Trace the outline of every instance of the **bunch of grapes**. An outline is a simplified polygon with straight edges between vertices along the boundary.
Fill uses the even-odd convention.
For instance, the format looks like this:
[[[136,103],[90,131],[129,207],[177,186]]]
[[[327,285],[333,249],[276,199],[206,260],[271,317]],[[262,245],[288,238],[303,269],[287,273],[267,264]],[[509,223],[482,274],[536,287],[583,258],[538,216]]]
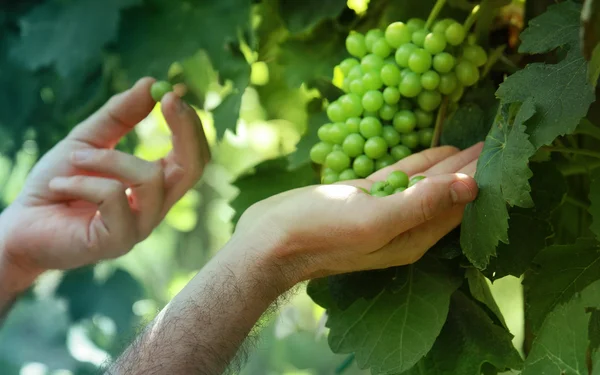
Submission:
[[[462,96],[465,88],[476,84],[480,78],[480,70],[486,63],[488,58],[485,50],[474,42],[462,25],[450,18],[437,21],[430,30],[422,19],[413,18],[405,22],[393,22],[384,30],[373,29],[364,34],[351,31],[346,40],[346,49],[351,56],[340,63],[339,67],[343,75],[343,95],[328,105],[327,116],[331,122],[321,126],[318,131],[319,142],[309,151],[312,161],[323,166],[322,183],[328,184],[340,181],[366,177],[372,173],[408,156],[419,149],[430,147],[434,132],[433,128],[438,111],[443,101],[458,102]]]

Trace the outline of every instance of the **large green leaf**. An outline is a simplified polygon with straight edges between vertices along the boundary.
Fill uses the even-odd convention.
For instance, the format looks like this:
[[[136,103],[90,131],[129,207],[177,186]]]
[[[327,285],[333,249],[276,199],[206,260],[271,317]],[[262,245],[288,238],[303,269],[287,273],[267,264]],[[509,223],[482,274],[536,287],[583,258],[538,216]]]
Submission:
[[[591,229],[600,241],[600,168],[591,173],[590,177],[591,181],[590,186],[590,192],[589,196],[590,202],[590,206],[589,211],[592,216],[592,222]]]
[[[429,352],[441,330],[446,318],[451,296],[461,283],[461,279],[433,258],[427,257],[416,263],[402,268],[391,287],[382,292],[371,300],[359,299],[346,310],[342,310],[334,306],[328,310],[329,317],[326,325],[330,328],[329,343],[335,353],[355,353],[357,363],[360,368],[370,368],[373,374],[383,374],[398,373],[408,370]]]
[[[347,0],[308,0],[304,1],[290,0],[280,0],[279,5],[279,11],[284,22],[291,33],[300,33],[310,29],[320,22],[326,19],[332,19],[338,17],[343,10],[347,8]]]
[[[507,204],[525,207],[531,207],[533,202],[529,194],[530,188],[528,181],[532,174],[527,164],[530,156],[535,152],[525,132],[525,123],[534,113],[533,104],[528,100],[520,106],[516,105],[501,105],[499,112],[487,138],[477,165],[476,179],[480,188],[478,198],[466,207],[461,230],[461,243],[464,253],[475,266],[482,269],[486,267],[490,256],[496,255],[496,248],[499,241],[508,243],[508,213]]]
[[[530,99],[535,106],[536,113],[526,127],[532,144],[537,148],[551,143],[558,136],[573,132],[595,98],[592,86],[588,80],[588,64],[582,55],[579,40],[579,25],[581,6],[573,2],[566,1],[550,7],[547,12],[531,20],[529,27],[521,34],[522,42],[519,51],[532,54],[548,52],[563,46],[569,50],[565,58],[557,64],[534,63],[507,78],[499,87],[496,95],[504,102],[522,102]]]
[[[482,303],[492,312],[505,329],[507,326],[502,313],[499,308],[492,294],[485,276],[477,269],[471,267],[466,270],[465,275],[467,279],[470,293],[473,298]]]

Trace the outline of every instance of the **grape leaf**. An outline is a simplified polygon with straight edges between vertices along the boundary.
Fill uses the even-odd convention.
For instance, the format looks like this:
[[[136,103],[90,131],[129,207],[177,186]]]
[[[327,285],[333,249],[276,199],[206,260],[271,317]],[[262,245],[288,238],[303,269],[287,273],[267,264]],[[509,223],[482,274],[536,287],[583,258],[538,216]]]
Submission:
[[[532,328],[535,332],[541,327],[546,316],[558,305],[568,302],[572,296],[600,278],[600,245],[596,240],[588,238],[579,238],[575,244],[550,246],[540,252],[533,262],[539,266],[526,276],[524,283],[529,299],[527,309]]]
[[[590,177],[591,181],[590,186],[590,194],[589,192],[590,206],[589,211],[592,216],[592,223],[590,227],[598,239],[600,240],[600,169],[596,169],[591,173]]]
[[[549,7],[546,12],[530,21],[530,25],[521,35],[522,43],[518,51],[531,54],[548,52],[559,47],[567,46],[568,50],[566,57],[557,64],[534,63],[507,78],[499,87],[496,94],[504,103],[522,102],[528,99],[534,102],[536,113],[527,126],[527,131],[530,136],[530,142],[537,148],[550,143],[558,136],[573,132],[595,98],[592,86],[588,80],[588,64],[582,56],[579,44],[579,18],[581,6],[572,2],[563,2]]]
[[[533,173],[533,177],[530,181],[532,198],[534,202],[535,206],[527,210],[518,209],[518,212],[525,212],[546,220],[556,209],[562,203],[568,188],[566,179],[558,169],[554,163],[531,163],[530,167]]]
[[[309,116],[308,125],[306,131],[296,146],[296,151],[290,154],[288,158],[291,167],[293,168],[310,160],[310,150],[319,141],[318,134],[318,128],[329,121],[325,111],[320,111]],[[321,103],[321,99],[314,99],[320,103]]]
[[[335,353],[355,353],[357,364],[362,369],[371,368],[372,375],[398,373],[410,369],[431,349],[446,319],[451,296],[461,283],[461,279],[433,258],[427,257],[412,265],[402,267],[402,272],[398,274],[394,283],[390,288],[380,293],[372,300],[359,299],[346,310],[333,307],[328,310],[329,317],[326,326],[330,328],[329,341],[330,346]]]
[[[323,20],[337,18],[347,6],[347,0],[331,0],[327,1],[317,0],[308,0],[301,2],[294,0],[280,0],[279,5],[280,14],[290,32],[294,34],[305,32],[313,27]]]
[[[451,145],[460,149],[465,149],[478,142],[483,141],[488,133],[493,120],[493,115],[488,117],[488,112],[481,108],[478,104],[472,103],[466,103],[460,107],[448,118],[444,124],[443,131],[441,137],[441,145]]]
[[[507,326],[502,313],[499,308],[492,294],[484,275],[478,270],[470,266],[465,273],[468,283],[470,293],[471,291],[471,296],[488,307],[490,311],[494,314],[503,327],[507,329]]]
[[[590,343],[590,349],[596,351],[600,346],[600,310],[592,307],[587,309],[591,312],[588,328],[588,336]]]
[[[389,285],[390,285],[398,272],[403,272],[401,268],[394,267],[385,269],[364,271],[337,275],[332,276],[328,278],[329,291],[332,299],[336,304],[339,309],[344,310],[351,306],[354,302],[362,298],[368,300],[372,299],[378,295]]]
[[[512,344],[512,335],[504,328],[494,323],[484,310],[462,292],[458,291],[452,296],[448,318],[435,344],[427,356],[414,367],[402,375],[478,375],[482,373],[482,368],[485,364],[492,365],[499,370],[510,369],[520,369],[522,365],[522,360]]]
[[[535,151],[524,131],[525,127],[524,123],[534,114],[533,104],[528,100],[519,107],[515,105],[502,105],[491,129],[486,139],[482,153],[478,161],[475,178],[480,188],[477,199],[466,207],[461,229],[461,244],[464,253],[473,265],[481,269],[486,268],[490,256],[496,255],[496,247],[499,241],[508,243],[508,215],[507,204],[530,207],[533,203],[529,194],[530,189],[528,181],[532,174],[527,165],[529,157],[533,155]]]
[[[54,65],[58,73],[64,77],[68,77],[73,71],[83,68],[87,65],[98,65],[101,61],[103,47],[117,36],[119,24],[119,18],[121,10],[141,3],[141,0],[108,0],[99,2],[95,0],[82,0],[65,2],[49,1],[36,7],[29,13],[20,19],[21,34],[18,43],[11,49],[11,56],[23,66],[31,70],[37,70],[44,67]]]
[[[310,280],[308,284],[306,289],[307,293],[316,304],[326,309],[332,307],[335,303],[332,298],[329,289],[328,277],[319,278]]]

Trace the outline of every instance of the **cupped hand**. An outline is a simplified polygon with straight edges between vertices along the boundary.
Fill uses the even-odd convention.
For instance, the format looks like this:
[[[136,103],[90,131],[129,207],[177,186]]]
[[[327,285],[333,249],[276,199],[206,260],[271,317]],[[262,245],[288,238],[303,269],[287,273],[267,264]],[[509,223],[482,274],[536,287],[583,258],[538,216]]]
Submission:
[[[438,147],[415,154],[373,174],[366,179],[341,182],[333,185],[311,186],[282,193],[251,206],[240,219],[233,237],[245,238],[247,242],[252,242],[257,250],[270,249],[270,259],[289,277],[291,285],[307,279],[341,273],[403,265],[415,262],[430,248],[445,235],[460,224],[465,205],[475,199],[478,189],[473,177],[478,157],[482,149],[482,142],[460,152],[454,147]],[[428,177],[402,192],[385,197],[373,197],[358,188],[369,188],[376,181],[385,180],[388,174],[395,170],[405,171],[409,176],[422,175]]]
[[[47,269],[68,269],[123,255],[137,243],[146,238],[176,202],[197,182],[210,158],[209,148],[199,120],[194,110],[173,93],[168,93],[162,100],[162,111],[172,133],[173,150],[165,157],[154,161],[147,161],[113,149],[117,143],[151,112],[156,103],[150,95],[150,88],[154,81],[151,77],[139,81],[129,90],[113,97],[98,111],[73,129],[70,134],[45,155],[32,170],[20,195],[0,217],[1,269],[19,270],[19,277],[25,284]]]

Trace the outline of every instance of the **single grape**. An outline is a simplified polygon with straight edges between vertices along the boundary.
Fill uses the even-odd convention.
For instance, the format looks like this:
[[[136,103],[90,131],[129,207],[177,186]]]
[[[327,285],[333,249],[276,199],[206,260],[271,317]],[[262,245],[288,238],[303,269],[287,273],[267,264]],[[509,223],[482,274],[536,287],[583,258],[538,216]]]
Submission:
[[[454,24],[449,25],[445,31],[445,36],[448,43],[453,46],[457,46],[461,44],[464,40],[466,36],[466,33],[464,28],[461,24],[457,23],[452,23]]]
[[[374,161],[365,155],[360,155],[354,160],[353,165],[353,169],[357,176],[364,178],[368,176],[375,171],[375,165]]]
[[[350,80],[361,79],[364,73],[365,73],[363,69],[360,65],[358,65],[350,68],[347,78],[352,79]]]
[[[419,130],[419,141],[421,146],[424,147],[430,147],[433,137],[433,133],[435,131],[431,128],[426,128],[428,129],[423,129]]]
[[[478,82],[480,76],[479,71],[475,65],[471,62],[467,60],[461,60],[456,66],[455,72],[458,79],[464,86],[471,86]]]
[[[391,51],[392,51],[390,46],[387,42],[385,38],[381,38],[379,39],[373,43],[372,50],[374,54],[381,57],[381,58],[385,58],[390,55]]]
[[[387,121],[391,121],[398,110],[398,106],[394,104],[395,105],[389,105],[391,104],[384,103],[380,110],[379,111],[379,116],[382,120]]]
[[[487,54],[485,50],[481,46],[477,45],[468,45],[463,48],[463,58],[473,63],[476,67],[480,67],[486,64],[487,60]]]
[[[411,39],[414,44],[419,47],[423,47],[426,37],[429,33],[430,32],[426,29],[421,29],[414,32]]]
[[[413,106],[409,99],[401,99],[399,102],[399,110],[412,110]]]
[[[155,102],[160,102],[164,96],[165,95],[169,92],[173,91],[173,87],[169,82],[165,81],[156,81],[151,85],[150,92],[151,96]]]
[[[453,23],[456,22],[453,20],[448,18],[438,21],[437,21],[433,27],[432,31],[436,33],[445,33],[446,29]]]
[[[345,112],[346,118],[353,117],[357,117],[361,115],[363,111],[361,100],[361,97],[356,94],[350,93],[341,96],[338,100],[344,112]]]
[[[342,151],[335,151],[335,150],[328,154],[325,161],[325,165],[330,168],[336,172],[341,172],[346,169],[350,167],[350,157]]]
[[[394,188],[394,187],[388,184],[384,189],[384,192],[388,194],[388,195],[392,195],[393,194],[395,189]]]
[[[329,174],[324,174],[321,181],[322,181],[322,184],[333,184],[339,181],[339,175],[336,173],[327,173]]]
[[[378,111],[382,107],[383,103],[383,95],[380,91],[374,90],[370,90],[365,93],[362,98],[362,104],[365,111],[374,112]]]
[[[439,107],[441,103],[442,99],[441,94],[437,91],[431,91],[425,90],[420,93],[417,100],[420,108],[426,111],[433,111]]]
[[[345,123],[347,129],[350,134],[355,133],[359,133],[359,126],[361,119],[358,117],[352,117],[347,119]]]
[[[387,125],[383,127],[382,132],[382,136],[386,142],[389,148],[391,148],[399,144],[401,140],[401,137],[398,131],[392,126]]]
[[[405,190],[407,189],[405,188],[401,188],[403,187],[394,189],[394,193],[393,194],[401,193]]]
[[[387,176],[386,180],[390,186],[391,186],[395,189],[400,188],[404,188],[408,187],[409,181],[409,177],[405,172],[401,171],[393,171]]]
[[[413,153],[412,152],[409,148],[404,145],[398,145],[393,147],[390,151],[391,154],[393,158],[397,161],[401,160],[411,155]]]
[[[373,194],[377,192],[382,192],[388,184],[384,181],[375,181],[371,186],[370,190],[371,194]]]
[[[350,91],[349,88],[351,80],[351,79],[347,77],[343,79],[342,88],[342,89],[344,92],[348,92]]]
[[[416,117],[417,121],[417,128],[426,128],[432,126],[434,121],[434,114],[431,112],[425,111],[419,108],[413,111]]]
[[[366,117],[361,120],[359,125],[359,129],[360,133],[363,137],[367,139],[373,137],[381,135],[383,127],[380,121],[375,117]]]
[[[377,137],[372,137],[367,140],[364,147],[364,154],[372,159],[377,159],[383,156],[387,151],[387,143],[382,137],[376,136]]]
[[[409,29],[404,23],[400,22],[394,22],[387,27],[385,33],[385,38],[389,45],[394,48],[398,48],[402,45],[411,41],[412,32]]]
[[[410,56],[408,62],[408,66],[413,72],[418,73],[423,73],[427,71],[431,68],[432,64],[432,57],[430,53],[423,49],[416,49]]]
[[[339,181],[344,181],[353,180],[358,178],[357,174],[355,173],[353,169],[350,168],[343,171],[339,174]]]
[[[440,84],[440,75],[436,72],[432,70],[429,70],[421,75],[421,84],[424,89],[429,90],[433,90],[437,89],[439,84]]]
[[[445,52],[441,52],[433,57],[433,67],[437,72],[442,73],[448,73],[453,69],[455,64],[455,60],[453,56],[449,53]]]
[[[365,140],[360,134],[352,133],[347,136],[343,142],[342,146],[342,150],[351,158],[356,157],[362,154],[365,144]]]
[[[361,67],[364,72],[375,71],[380,71],[384,64],[384,62],[383,58],[377,55],[373,54],[369,54],[365,56],[364,56],[361,61]]]
[[[331,136],[331,130],[333,126],[333,124],[329,123],[330,124],[325,124],[321,126],[318,130],[318,137],[321,141],[326,142],[333,143],[333,140]]]
[[[364,87],[367,91],[380,89],[383,85],[383,83],[379,72],[375,71],[369,71],[363,75],[362,81]]]
[[[416,97],[422,90],[420,75],[412,72],[405,75],[401,81],[399,86],[399,90],[402,96],[409,98]]]
[[[382,30],[378,29],[370,29],[365,35],[365,43],[367,51],[372,52],[373,50],[373,46],[376,41],[382,38],[384,38],[384,33]]]
[[[402,136],[402,144],[406,146],[411,149],[414,149],[418,147],[419,143],[419,137],[417,133],[415,132],[410,132],[412,133],[404,134]]]
[[[423,48],[428,52],[433,55],[437,54],[443,51],[446,47],[446,40],[444,34],[440,33],[433,32],[426,35],[423,44]]]
[[[310,153],[310,157],[313,162],[319,164],[324,164],[326,159],[327,155],[333,151],[333,145],[329,143],[322,142],[318,142],[311,148]]]
[[[403,68],[400,72],[400,81],[406,77],[406,76],[414,73],[411,69],[407,67],[408,68]]]
[[[413,32],[414,32],[425,27],[425,22],[423,19],[417,18],[410,18],[406,23],[407,28]]]
[[[417,121],[415,114],[409,110],[402,110],[397,112],[393,120],[393,125],[395,129],[400,133],[404,134],[412,132],[415,129]]]
[[[385,155],[375,161],[375,170],[380,170],[395,163],[395,159],[389,154],[386,153]]]
[[[458,86],[458,80],[455,73],[451,71],[451,73],[442,74],[440,77],[440,83],[438,89],[442,94],[447,95],[451,94]]]
[[[386,197],[390,195],[391,194],[389,194],[385,191],[377,191],[377,192],[370,194],[374,197]]]
[[[346,58],[339,64],[340,70],[341,70],[345,77],[347,77],[351,69],[356,66],[359,66],[360,64],[358,60],[354,58]]]
[[[407,44],[404,44],[398,47],[395,53],[395,60],[398,65],[405,68],[408,67],[408,62],[409,58],[414,51],[418,49],[418,47],[411,43]]]
[[[329,104],[327,108],[327,115],[329,119],[333,122],[341,122],[345,121],[346,117],[346,116],[339,102],[336,101]]]
[[[386,86],[397,86],[400,81],[400,71],[396,64],[387,64],[382,67],[380,74],[381,80]]]
[[[365,37],[364,35],[353,31],[347,37],[345,43],[346,48],[349,54],[356,57],[361,58],[366,55],[367,51]]]
[[[459,84],[455,90],[449,95],[450,100],[455,103],[459,102],[462,97],[464,93],[464,86],[463,86]]]
[[[397,87],[386,87],[383,92],[383,96],[385,103],[392,105],[398,103],[400,99],[400,93]]]
[[[333,144],[337,145],[341,145],[346,137],[348,136],[349,132],[345,123],[341,122],[337,123],[334,123],[329,130],[329,138]]]
[[[354,94],[361,96],[367,91],[363,82],[362,79],[358,78],[360,79],[355,79],[351,81],[349,87],[349,91]]]
[[[421,175],[417,175],[410,178],[408,187],[412,187],[413,186],[419,182],[425,179],[426,177]]]

